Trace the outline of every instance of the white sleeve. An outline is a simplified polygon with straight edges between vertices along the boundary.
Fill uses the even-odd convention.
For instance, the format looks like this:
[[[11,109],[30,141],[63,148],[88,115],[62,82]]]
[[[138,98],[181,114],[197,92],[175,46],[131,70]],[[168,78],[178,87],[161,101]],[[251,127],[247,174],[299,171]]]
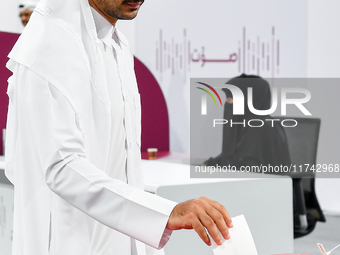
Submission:
[[[39,161],[39,165],[42,177],[52,191],[72,205],[103,224],[158,249],[162,248],[168,240],[171,233],[165,229],[169,216],[176,203],[157,196],[132,187],[122,181],[110,178],[106,173],[93,165],[86,157],[82,133],[78,125],[78,117],[66,97],[51,84],[26,68],[18,65],[16,69],[18,80],[14,82],[15,88],[10,88],[16,97],[10,96],[13,104],[15,104],[18,116],[18,125],[26,129],[26,133],[32,137],[33,148]]]

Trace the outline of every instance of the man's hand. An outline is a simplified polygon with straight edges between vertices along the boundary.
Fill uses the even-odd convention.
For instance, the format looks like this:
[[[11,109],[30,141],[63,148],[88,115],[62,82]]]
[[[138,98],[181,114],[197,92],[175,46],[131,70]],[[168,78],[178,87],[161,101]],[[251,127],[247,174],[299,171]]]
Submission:
[[[233,225],[229,214],[224,207],[220,204],[216,202],[205,197],[201,197],[196,199],[191,200],[178,204],[173,210],[169,218],[166,228],[171,230],[188,229],[194,229],[198,234],[201,238],[207,245],[211,245],[211,243],[207,233],[206,233],[205,227],[211,236],[217,244],[222,245],[222,240],[219,233],[219,230],[225,239],[229,239],[230,237],[228,229],[233,227]]]

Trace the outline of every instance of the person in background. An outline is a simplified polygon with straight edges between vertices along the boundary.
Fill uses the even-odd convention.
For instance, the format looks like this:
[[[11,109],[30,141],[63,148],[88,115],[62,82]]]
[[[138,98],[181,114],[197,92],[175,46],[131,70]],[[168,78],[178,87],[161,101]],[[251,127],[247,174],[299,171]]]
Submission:
[[[238,170],[242,166],[252,166],[269,165],[273,166],[288,165],[291,163],[289,153],[287,140],[285,132],[283,128],[279,122],[267,121],[274,119],[268,115],[262,116],[256,115],[251,112],[248,107],[248,88],[253,88],[253,105],[256,110],[268,110],[271,106],[271,94],[269,85],[267,81],[258,76],[243,74],[228,81],[227,84],[234,85],[242,90],[244,97],[244,107],[245,111],[244,115],[233,115],[233,96],[229,89],[222,89],[226,94],[227,99],[224,108],[224,119],[234,123],[242,123],[245,121],[246,125],[240,124],[236,124],[231,127],[230,125],[223,125],[223,135],[222,150],[221,154],[216,157],[212,157],[203,163],[203,165],[212,166],[235,166]],[[251,127],[247,124],[250,119],[262,120],[264,124],[262,127]],[[254,122],[253,125],[259,125],[259,122]]]
[[[24,1],[26,2],[21,2],[19,5],[19,16],[24,27],[28,24],[30,18],[37,4],[37,3],[30,1]]]

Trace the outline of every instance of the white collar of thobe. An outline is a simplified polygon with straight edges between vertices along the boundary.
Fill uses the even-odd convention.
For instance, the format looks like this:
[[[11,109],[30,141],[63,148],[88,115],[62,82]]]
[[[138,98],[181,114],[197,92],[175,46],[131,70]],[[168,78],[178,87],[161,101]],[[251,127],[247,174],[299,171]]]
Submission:
[[[91,9],[95,23],[98,38],[107,46],[110,47],[115,47],[115,45],[119,44],[125,44],[124,39],[123,41],[119,35],[118,30],[107,20],[93,8],[91,6]]]

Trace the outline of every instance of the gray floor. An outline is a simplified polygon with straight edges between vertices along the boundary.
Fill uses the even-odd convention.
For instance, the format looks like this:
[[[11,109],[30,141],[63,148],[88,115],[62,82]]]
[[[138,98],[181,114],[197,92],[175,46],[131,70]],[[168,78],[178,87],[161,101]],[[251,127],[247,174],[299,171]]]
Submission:
[[[317,223],[316,227],[312,233],[306,236],[294,240],[294,249],[296,253],[300,253],[314,255],[322,255],[317,246],[316,243],[322,243],[325,248],[327,252],[329,251],[339,244],[340,244],[340,215],[333,215],[327,214],[326,217],[327,223]],[[331,253],[331,255],[340,255],[340,247]]]

